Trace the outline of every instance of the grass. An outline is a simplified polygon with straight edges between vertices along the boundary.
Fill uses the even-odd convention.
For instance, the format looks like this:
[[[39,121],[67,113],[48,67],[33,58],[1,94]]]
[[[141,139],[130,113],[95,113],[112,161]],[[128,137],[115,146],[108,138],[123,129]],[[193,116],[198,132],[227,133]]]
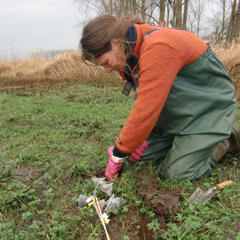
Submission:
[[[88,68],[81,60],[81,54],[76,51],[70,51],[48,61],[40,58],[28,58],[11,62],[0,60],[0,202],[0,239],[8,240],[35,239],[68,240],[72,239],[91,240],[101,240],[106,238],[103,228],[95,210],[91,207],[78,207],[76,203],[80,194],[91,197],[95,187],[91,179],[93,177],[104,177],[104,171],[108,161],[107,149],[113,144],[133,107],[134,92],[128,98],[121,94],[123,85],[116,74],[107,75],[103,73],[101,68]],[[135,240],[149,239],[240,239],[240,214],[239,155],[234,156],[228,155],[214,170],[212,177],[190,182],[177,179],[164,181],[157,175],[157,166],[136,164],[124,162],[121,178],[111,180],[115,196],[121,198],[121,207],[118,212],[110,215],[110,222],[107,227],[111,240]],[[239,101],[240,85],[240,62],[239,43],[234,43],[229,46],[213,46],[225,65],[236,86],[236,95]],[[229,179],[233,180],[233,184],[221,191],[204,206],[186,205],[187,200],[197,187],[208,189],[217,183]],[[169,203],[174,198],[179,197],[177,204],[167,207],[161,202],[156,203],[157,207],[161,207],[161,211],[150,201],[146,202],[146,196],[153,200],[169,196]],[[107,195],[98,190],[98,198],[108,200]],[[236,122],[240,124],[240,108],[238,104]]]
[[[18,91],[0,94],[0,128],[0,140],[0,239],[8,239],[106,239],[101,223],[94,209],[90,207],[77,207],[76,202],[80,194],[91,196],[94,188],[91,178],[98,175],[99,169],[104,169],[108,160],[107,148],[113,144],[133,105],[132,101],[133,92],[129,98],[122,95],[120,86],[107,85],[103,87],[78,84],[44,91]],[[158,178],[156,166],[144,166],[137,164],[124,163],[124,170],[120,179],[110,180],[114,183],[113,193],[122,199],[122,207],[116,214],[111,214],[108,228],[111,239],[137,239],[140,224],[143,219],[148,219],[148,228],[152,229],[154,238],[173,239],[240,239],[239,225],[240,213],[239,161],[238,157],[227,156],[223,162],[215,168],[213,176],[208,179],[204,178],[194,182],[178,180],[171,181]],[[160,227],[159,215],[147,206],[142,197],[142,191],[137,183],[141,180],[148,179],[150,175],[155,176],[166,191],[172,192],[179,188],[181,193],[180,204],[181,211],[175,214],[168,210],[168,214],[163,217],[165,228]],[[203,207],[185,206],[186,201],[198,186],[207,189],[216,183],[231,178],[235,183],[227,187]],[[100,198],[108,198],[102,193],[98,193]],[[238,118],[240,114],[238,109]]]
[[[54,231],[60,231],[59,236],[66,240],[73,223],[78,226],[80,212],[75,205],[77,197],[82,193],[89,194],[92,189],[83,180],[88,176],[92,176],[94,171],[101,166],[105,166],[107,159],[107,147],[112,143],[126,116],[129,107],[127,98],[122,98],[115,88],[108,90],[103,98],[104,89],[98,89],[94,87],[87,87],[77,86],[73,88],[33,94],[24,92],[20,92],[0,95],[1,107],[1,140],[0,144],[1,152],[0,174],[1,190],[1,233],[3,239],[12,239],[23,234],[24,238],[34,236],[45,237],[45,233],[49,233],[54,240]],[[71,217],[64,213],[70,211],[73,207],[74,213]],[[71,218],[68,224],[66,218]],[[62,226],[57,225],[60,220]],[[121,115],[124,110],[125,115]],[[111,111],[115,112],[114,116]],[[43,230],[44,236],[41,235]]]

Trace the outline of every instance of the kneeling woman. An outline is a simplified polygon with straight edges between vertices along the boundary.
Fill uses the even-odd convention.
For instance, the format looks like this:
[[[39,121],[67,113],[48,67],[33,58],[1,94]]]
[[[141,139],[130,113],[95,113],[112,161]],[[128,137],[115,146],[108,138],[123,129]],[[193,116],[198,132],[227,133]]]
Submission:
[[[193,180],[203,176],[208,176],[212,174],[213,168],[226,153],[239,150],[240,129],[234,124],[236,101],[234,93],[234,85],[222,63],[218,57],[205,42],[195,35],[184,30],[152,26],[135,19],[123,18],[119,20],[109,15],[102,15],[91,21],[84,28],[80,44],[83,60],[92,62],[105,68],[107,72],[118,71],[127,82],[124,92],[128,94],[129,86],[137,88],[137,94],[133,109],[113,146],[108,149],[109,159],[105,174],[107,179],[116,178],[126,156],[130,155],[130,159],[145,161],[155,161],[159,166],[159,172],[166,179],[182,178]]]

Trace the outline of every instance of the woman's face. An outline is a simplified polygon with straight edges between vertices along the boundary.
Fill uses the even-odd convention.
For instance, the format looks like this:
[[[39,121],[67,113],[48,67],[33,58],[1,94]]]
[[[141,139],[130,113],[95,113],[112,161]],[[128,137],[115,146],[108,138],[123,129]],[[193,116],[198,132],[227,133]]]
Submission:
[[[94,59],[95,63],[104,67],[107,72],[110,73],[113,71],[124,72],[125,68],[125,62],[127,61],[121,61],[119,60],[120,52],[120,44],[119,40],[114,38],[110,42],[111,46],[111,50],[103,54],[98,58]]]

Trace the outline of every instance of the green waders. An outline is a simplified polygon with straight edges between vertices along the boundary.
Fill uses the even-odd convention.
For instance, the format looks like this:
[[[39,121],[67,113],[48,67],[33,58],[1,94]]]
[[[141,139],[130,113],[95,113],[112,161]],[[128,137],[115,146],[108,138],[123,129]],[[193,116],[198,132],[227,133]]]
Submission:
[[[159,164],[159,172],[165,179],[184,178],[189,180],[193,180],[203,176],[211,176],[213,168],[217,164],[219,159],[215,159],[216,154],[212,154],[217,145],[224,140],[229,138],[234,121],[235,115],[236,101],[234,93],[234,85],[225,68],[219,58],[210,48],[199,58],[181,69],[175,79],[164,107],[154,128],[147,139],[148,147],[144,152],[141,160],[145,162],[150,161]]]

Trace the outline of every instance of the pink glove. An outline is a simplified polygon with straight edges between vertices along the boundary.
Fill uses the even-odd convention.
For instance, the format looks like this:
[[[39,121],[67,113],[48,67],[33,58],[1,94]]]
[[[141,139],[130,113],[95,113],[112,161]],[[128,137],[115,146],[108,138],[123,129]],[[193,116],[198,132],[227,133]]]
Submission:
[[[108,150],[109,156],[109,160],[108,164],[106,168],[105,175],[108,181],[110,179],[117,178],[118,176],[118,171],[122,168],[123,162],[117,163],[113,160],[112,156],[112,152],[114,148],[114,146],[111,146]]]
[[[134,161],[139,161],[144,151],[148,146],[147,141],[145,140],[142,145],[137,148],[130,156],[129,160]]]

